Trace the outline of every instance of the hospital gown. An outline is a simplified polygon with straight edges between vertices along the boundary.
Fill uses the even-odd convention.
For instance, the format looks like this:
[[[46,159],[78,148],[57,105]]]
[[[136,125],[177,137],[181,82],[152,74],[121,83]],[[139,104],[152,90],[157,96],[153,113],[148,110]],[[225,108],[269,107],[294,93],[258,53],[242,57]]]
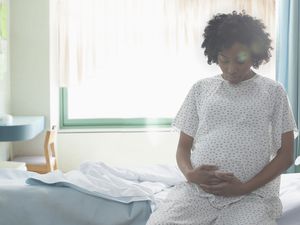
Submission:
[[[233,84],[225,80],[220,74],[200,80],[191,88],[172,124],[176,128],[194,138],[191,154],[191,161],[193,168],[204,164],[217,165],[221,171],[232,173],[243,182],[248,181],[261,171],[276,155],[281,146],[281,134],[290,131],[294,131],[294,138],[298,137],[298,131],[287,95],[282,85],[278,82],[266,77],[256,74],[252,77],[237,84]],[[282,205],[279,197],[280,175],[274,180],[246,195],[229,197],[218,196],[206,192],[196,184],[185,182],[178,185],[170,192],[165,201],[150,217],[147,225],[175,225],[180,224],[189,225],[258,225],[271,225],[276,224],[275,220],[282,214]]]

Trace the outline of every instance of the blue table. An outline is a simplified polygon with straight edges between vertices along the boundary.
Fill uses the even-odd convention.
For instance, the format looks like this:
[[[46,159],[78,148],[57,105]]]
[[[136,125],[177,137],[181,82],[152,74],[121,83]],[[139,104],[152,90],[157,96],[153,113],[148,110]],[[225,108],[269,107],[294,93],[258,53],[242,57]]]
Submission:
[[[45,126],[45,120],[44,116],[15,116],[14,115],[13,120],[10,124],[4,124],[0,119],[0,142],[22,141],[31,139],[33,138],[43,131]]]

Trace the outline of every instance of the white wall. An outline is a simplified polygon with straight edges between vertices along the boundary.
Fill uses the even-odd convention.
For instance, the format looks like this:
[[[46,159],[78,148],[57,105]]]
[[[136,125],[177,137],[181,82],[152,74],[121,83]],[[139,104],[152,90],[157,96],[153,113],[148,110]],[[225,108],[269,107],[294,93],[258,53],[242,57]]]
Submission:
[[[1,74],[0,75],[0,118],[2,115],[9,114],[10,112],[10,81],[9,60],[9,18],[7,18],[8,20],[8,27],[7,25],[8,31],[8,40],[0,44],[5,44],[7,49],[7,55],[5,56],[1,55],[1,57],[5,57],[6,61],[7,59],[6,66],[6,71]],[[0,161],[2,160],[6,160],[8,159],[10,154],[11,145],[10,143],[0,142]],[[5,2],[7,5],[9,10],[9,1],[6,0]],[[2,72],[4,68],[1,68]]]
[[[133,133],[64,133],[58,135],[59,164],[63,170],[68,170],[78,166],[83,160],[102,161],[117,166],[130,166],[156,164],[176,164],[175,155],[177,144],[178,134],[169,132],[153,132],[139,133],[135,132]]]
[[[49,0],[11,0],[11,79],[12,101],[12,113],[15,115],[45,115],[47,119],[46,126],[48,127],[57,121],[58,99],[58,89],[55,80],[55,75],[50,66],[53,62],[50,56],[49,44],[49,26]],[[175,163],[175,155],[178,137],[178,133],[172,132],[153,132],[132,132],[128,133],[124,132],[68,133],[63,132],[58,134],[58,156],[60,169],[66,171],[78,167],[81,162],[85,160],[92,160],[96,161],[100,160],[113,165],[125,166],[158,163]],[[21,142],[13,144],[13,151],[15,155],[22,154],[35,154],[42,153],[43,139],[43,133],[31,141]]]
[[[46,124],[48,127],[50,114],[49,95],[49,13],[48,0],[11,0],[10,15],[11,43],[10,47],[11,51],[11,107],[13,115],[44,115],[47,119]],[[14,154],[33,153],[38,153],[39,148],[43,146],[43,133],[31,141],[13,143],[13,150]]]

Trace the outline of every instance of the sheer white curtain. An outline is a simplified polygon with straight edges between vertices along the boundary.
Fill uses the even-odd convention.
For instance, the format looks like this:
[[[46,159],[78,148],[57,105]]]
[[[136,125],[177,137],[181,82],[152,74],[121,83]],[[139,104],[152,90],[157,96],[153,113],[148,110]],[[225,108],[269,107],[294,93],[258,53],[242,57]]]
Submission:
[[[228,13],[234,10],[239,12],[243,9],[248,13],[263,20],[273,40],[275,35],[275,0],[141,0],[54,0],[49,2],[55,6],[52,15],[54,39],[52,49],[54,53],[59,81],[61,87],[68,87],[68,106],[69,118],[170,118],[174,116],[192,84],[202,78],[211,76],[221,72],[217,66],[208,65],[201,48],[203,31],[208,21],[215,13]],[[271,62],[260,68],[258,72],[271,78],[275,78],[274,50]],[[275,47],[275,43],[271,44]]]
[[[80,82],[87,77],[103,75],[103,67],[114,67],[130,58],[138,63],[141,55],[146,54],[156,57],[167,57],[197,48],[199,52],[203,29],[208,21],[214,13],[246,10],[246,12],[263,20],[274,41],[275,27],[275,0],[193,0],[55,0],[50,3],[55,4],[54,17],[56,17],[57,57],[60,86],[67,86],[71,84]]]

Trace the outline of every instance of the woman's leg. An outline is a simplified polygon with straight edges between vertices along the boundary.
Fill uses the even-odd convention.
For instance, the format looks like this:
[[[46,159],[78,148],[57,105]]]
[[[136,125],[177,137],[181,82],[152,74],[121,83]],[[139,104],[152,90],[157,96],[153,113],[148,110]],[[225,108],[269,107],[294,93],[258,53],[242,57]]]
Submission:
[[[247,225],[275,225],[277,224],[275,219],[270,217],[272,213],[272,209],[265,203],[261,197],[254,194],[251,194],[237,202],[231,204],[222,210],[219,217],[217,221],[223,222],[219,224],[230,225],[242,225],[240,224]]]
[[[207,198],[200,197],[198,191],[191,184],[187,183],[182,183],[171,190],[166,199],[158,208],[157,210],[153,212],[148,221],[147,225],[205,225],[210,225],[217,217],[220,210],[212,207]]]

